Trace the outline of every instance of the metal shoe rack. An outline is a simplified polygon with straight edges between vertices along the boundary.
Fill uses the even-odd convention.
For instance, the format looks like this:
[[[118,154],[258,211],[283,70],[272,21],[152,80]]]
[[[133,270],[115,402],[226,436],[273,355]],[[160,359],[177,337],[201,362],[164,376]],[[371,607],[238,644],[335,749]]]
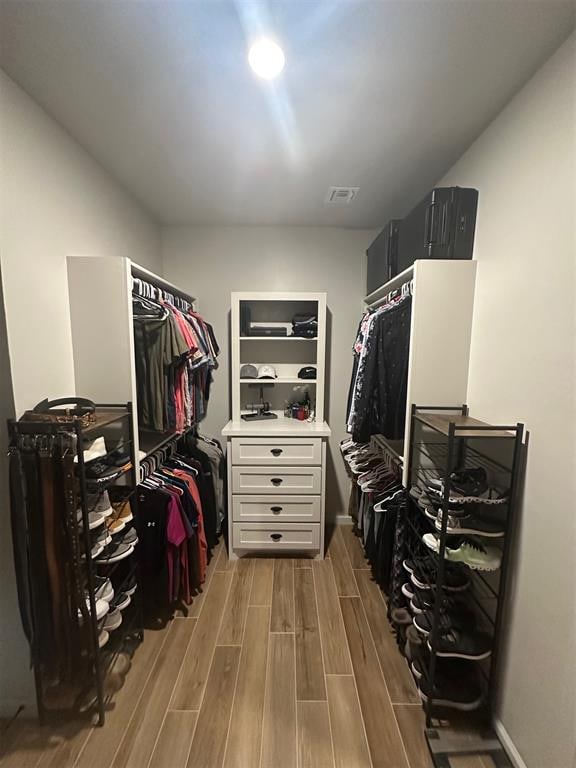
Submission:
[[[463,593],[465,606],[475,614],[477,628],[491,636],[491,654],[486,660],[463,662],[474,666],[483,694],[482,704],[475,712],[475,723],[490,727],[496,689],[504,610],[515,521],[524,429],[524,425],[490,425],[471,418],[466,405],[454,407],[430,407],[412,405],[410,443],[408,457],[408,508],[405,552],[413,563],[420,580],[434,585],[433,618],[429,639],[429,656],[427,666],[422,664],[429,694],[437,692],[438,644],[441,634],[442,601],[447,594],[445,587],[447,547],[457,546],[458,537],[447,531],[451,491],[451,473],[460,469],[481,467],[485,469],[490,484],[509,491],[504,504],[475,506],[477,510],[490,510],[504,530],[504,536],[497,539],[478,539],[501,548],[501,563],[498,570],[489,572],[473,570],[463,563],[456,566],[470,579],[470,587]],[[500,745],[493,735],[479,742],[469,741],[466,745],[440,728],[430,728],[434,718],[446,717],[447,709],[441,707],[430,694],[424,704],[428,743],[437,765],[448,765],[446,755],[478,749],[491,752],[499,764],[505,764]],[[434,520],[425,514],[427,498],[410,492],[434,478],[443,482],[442,492],[435,503],[443,512],[438,530]],[[438,554],[422,542],[424,533],[435,533],[439,543]]]
[[[95,576],[99,575],[114,580],[115,594],[119,594],[132,579],[139,583],[137,548],[128,558],[112,563],[97,562],[92,553],[88,498],[89,493],[109,491],[112,486],[122,489],[122,499],[129,499],[135,525],[137,529],[137,481],[134,449],[132,404],[101,404],[96,406],[95,422],[84,428],[79,419],[72,422],[8,420],[8,428],[14,446],[26,435],[40,435],[53,436],[64,433],[75,435],[76,455],[75,508],[82,510],[81,520],[73,516],[76,530],[72,532],[73,539],[80,544],[81,559],[76,558],[70,553],[72,565],[78,572],[68,577],[81,584],[86,593],[74,596],[79,607],[86,598],[88,602],[88,621],[83,624],[88,629],[80,636],[85,646],[81,653],[86,656],[85,673],[78,687],[78,703],[71,709],[51,707],[47,701],[47,683],[41,664],[33,663],[39,722],[44,723],[48,716],[60,719],[74,712],[80,716],[79,701],[83,693],[95,692],[94,703],[85,710],[89,713],[98,712],[97,725],[104,725],[106,704],[113,692],[105,692],[105,681],[120,653],[132,654],[143,639],[143,617],[141,591],[138,587],[124,613],[122,624],[110,634],[109,641],[104,648],[99,645],[100,623],[97,619]],[[130,448],[130,467],[108,481],[98,483],[96,489],[86,477],[83,446],[99,437],[108,438]],[[30,529],[35,520],[28,518],[28,538],[33,534]]]

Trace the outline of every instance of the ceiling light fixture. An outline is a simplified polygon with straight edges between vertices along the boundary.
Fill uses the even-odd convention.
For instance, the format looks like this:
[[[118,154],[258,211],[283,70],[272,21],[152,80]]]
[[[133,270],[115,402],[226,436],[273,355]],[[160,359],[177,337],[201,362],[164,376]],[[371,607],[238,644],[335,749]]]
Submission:
[[[264,79],[270,80],[278,76],[285,66],[285,56],[281,47],[271,39],[266,38],[262,38],[250,46],[248,57],[248,61],[253,71],[260,77]]]

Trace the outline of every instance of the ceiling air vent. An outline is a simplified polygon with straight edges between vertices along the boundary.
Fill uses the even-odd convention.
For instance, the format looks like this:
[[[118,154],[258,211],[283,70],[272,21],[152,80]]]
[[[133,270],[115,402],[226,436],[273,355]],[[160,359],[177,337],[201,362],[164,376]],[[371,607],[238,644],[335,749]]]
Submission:
[[[329,188],[325,203],[334,204],[348,204],[356,197],[359,191],[359,187],[352,187],[334,186]]]

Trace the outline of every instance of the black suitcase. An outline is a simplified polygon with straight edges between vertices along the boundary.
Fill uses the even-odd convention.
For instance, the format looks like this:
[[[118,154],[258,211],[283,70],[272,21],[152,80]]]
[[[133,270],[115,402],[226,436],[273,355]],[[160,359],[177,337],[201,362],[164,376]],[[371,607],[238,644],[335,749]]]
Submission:
[[[397,260],[395,275],[412,265],[416,259],[451,259],[466,260],[472,258],[478,195],[478,191],[470,188],[450,187],[452,188],[435,188],[403,219],[399,234]]]
[[[396,274],[398,234],[401,222],[400,220],[391,220],[373,242],[367,250],[367,278],[366,293],[369,294],[385,283]]]

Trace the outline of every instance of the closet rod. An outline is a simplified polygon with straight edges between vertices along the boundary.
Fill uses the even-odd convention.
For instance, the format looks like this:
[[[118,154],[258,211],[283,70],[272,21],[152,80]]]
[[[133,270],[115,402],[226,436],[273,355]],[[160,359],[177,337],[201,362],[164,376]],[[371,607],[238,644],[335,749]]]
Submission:
[[[143,267],[131,262],[131,274],[133,278],[140,279],[152,285],[175,295],[194,305],[196,298],[186,293],[176,286],[168,281],[160,277]]]

